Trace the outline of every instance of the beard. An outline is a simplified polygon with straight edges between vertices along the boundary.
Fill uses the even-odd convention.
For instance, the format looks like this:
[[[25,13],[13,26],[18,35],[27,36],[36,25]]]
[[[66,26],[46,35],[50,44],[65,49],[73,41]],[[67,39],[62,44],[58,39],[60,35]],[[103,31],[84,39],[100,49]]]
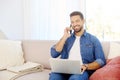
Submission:
[[[80,26],[81,25],[76,25],[79,26],[79,28],[78,29],[74,28],[74,32],[77,33],[79,33],[83,28],[83,26],[80,27]],[[75,25],[75,27],[76,27],[76,26]]]

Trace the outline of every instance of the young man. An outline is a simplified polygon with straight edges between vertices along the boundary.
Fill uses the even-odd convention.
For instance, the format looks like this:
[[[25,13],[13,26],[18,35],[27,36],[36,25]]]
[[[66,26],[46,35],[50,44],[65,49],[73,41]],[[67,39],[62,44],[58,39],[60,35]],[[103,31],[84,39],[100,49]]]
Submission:
[[[70,27],[66,27],[64,30],[64,34],[62,38],[58,41],[58,43],[54,45],[51,49],[51,56],[54,58],[56,58],[61,55],[61,59],[72,59],[77,60],[75,59],[82,61],[83,65],[80,66],[82,66],[81,69],[83,72],[83,74],[70,74],[54,73],[55,72],[50,73],[50,75],[49,80],[89,80],[89,76],[97,69],[104,66],[106,63],[104,53],[102,49],[101,45],[98,39],[94,36],[90,34],[85,31],[83,26],[84,24],[84,17],[82,13],[77,11],[70,13],[70,15],[71,25],[73,30],[75,31],[71,34],[70,33],[71,28]]]

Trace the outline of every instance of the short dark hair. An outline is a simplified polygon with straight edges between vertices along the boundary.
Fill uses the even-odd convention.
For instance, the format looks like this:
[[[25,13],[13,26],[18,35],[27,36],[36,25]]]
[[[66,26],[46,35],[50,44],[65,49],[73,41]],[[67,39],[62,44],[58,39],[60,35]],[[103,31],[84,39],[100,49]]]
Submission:
[[[82,13],[78,11],[75,11],[71,13],[70,16],[71,17],[77,15],[79,15],[82,20],[84,19],[84,17]]]

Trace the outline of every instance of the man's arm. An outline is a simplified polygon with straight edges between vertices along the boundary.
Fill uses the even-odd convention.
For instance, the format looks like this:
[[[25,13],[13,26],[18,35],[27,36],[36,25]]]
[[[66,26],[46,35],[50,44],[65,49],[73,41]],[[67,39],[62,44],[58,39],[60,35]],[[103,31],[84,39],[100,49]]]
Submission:
[[[69,34],[70,28],[66,27],[68,28],[65,28],[63,37],[61,38],[59,42],[55,45],[55,49],[57,52],[61,52],[64,46],[65,42],[66,41],[69,36],[70,38],[70,32]]]
[[[63,51],[64,53],[63,48],[65,45],[64,45],[67,39],[70,35],[69,30],[70,32],[70,28],[68,27],[66,28],[65,28],[63,37],[58,41],[58,43],[51,47],[51,55],[53,58],[57,58],[61,53]]]
[[[96,62],[91,62],[93,63],[85,64],[84,65],[87,69],[88,70],[95,70],[101,67],[101,65]]]
[[[88,64],[83,64],[81,68],[83,72],[86,70],[95,70],[100,68],[102,66],[96,62],[93,62]]]
[[[63,36],[55,46],[55,50],[58,52],[61,52],[64,46],[65,42],[67,38],[64,36]]]
[[[86,70],[86,69],[89,70],[94,70],[98,69],[106,64],[106,60],[104,54],[101,44],[97,38],[96,38],[94,42],[94,49],[95,53],[94,51],[95,55],[95,59],[97,59],[93,62],[86,64],[85,64],[81,67]]]

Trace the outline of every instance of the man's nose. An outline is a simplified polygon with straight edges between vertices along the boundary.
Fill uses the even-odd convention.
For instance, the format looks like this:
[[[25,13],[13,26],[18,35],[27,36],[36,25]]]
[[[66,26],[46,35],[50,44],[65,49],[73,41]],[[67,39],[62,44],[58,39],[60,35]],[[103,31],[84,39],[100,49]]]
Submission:
[[[75,22],[73,25],[73,27],[77,25]]]

